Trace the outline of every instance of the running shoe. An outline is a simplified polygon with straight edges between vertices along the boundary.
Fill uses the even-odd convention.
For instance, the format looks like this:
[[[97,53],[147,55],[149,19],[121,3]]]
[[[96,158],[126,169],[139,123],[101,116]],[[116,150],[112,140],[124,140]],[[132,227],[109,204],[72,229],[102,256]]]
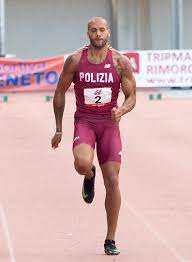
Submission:
[[[94,175],[89,179],[85,177],[84,180],[82,190],[82,196],[85,202],[90,204],[90,202],[91,204],[94,198],[95,192],[94,188],[95,182],[96,167],[93,164],[92,171]]]
[[[113,240],[106,239],[104,245],[104,250],[107,255],[119,255],[120,253],[120,252],[117,248],[115,244],[115,241]]]

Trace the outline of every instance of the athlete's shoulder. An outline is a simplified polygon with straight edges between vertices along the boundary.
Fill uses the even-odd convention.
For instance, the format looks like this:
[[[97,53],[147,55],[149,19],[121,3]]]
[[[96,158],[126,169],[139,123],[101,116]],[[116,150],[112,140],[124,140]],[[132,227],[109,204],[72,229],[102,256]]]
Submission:
[[[124,70],[128,70],[131,71],[132,69],[129,59],[127,57],[117,50],[111,47],[110,46],[110,50],[112,51],[113,62],[116,69],[119,75],[122,75],[124,71]]]
[[[82,47],[78,49],[74,51],[74,52],[67,55],[66,54],[65,66],[68,67],[74,67],[72,68],[76,69],[78,65],[82,55],[83,50],[87,47]]]
[[[75,64],[79,62],[77,61],[79,61],[81,56],[81,52],[79,48],[78,50],[74,51],[74,52],[67,55],[66,58],[66,62],[71,64]]]
[[[116,49],[112,48],[110,48],[112,51],[114,61],[115,59],[118,63],[119,64],[129,64],[130,66],[130,62],[127,56],[126,56]]]

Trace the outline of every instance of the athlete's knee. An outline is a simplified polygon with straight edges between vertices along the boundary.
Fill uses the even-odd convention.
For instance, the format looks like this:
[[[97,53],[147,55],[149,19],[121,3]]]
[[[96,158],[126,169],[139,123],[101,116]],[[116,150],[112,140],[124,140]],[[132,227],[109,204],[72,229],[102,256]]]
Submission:
[[[90,160],[83,158],[76,158],[74,162],[74,166],[77,172],[81,175],[86,175],[90,173],[91,172],[92,164]]]
[[[104,181],[105,187],[107,191],[113,191],[119,188],[119,176],[117,172],[115,172],[111,173],[111,174],[104,177]]]

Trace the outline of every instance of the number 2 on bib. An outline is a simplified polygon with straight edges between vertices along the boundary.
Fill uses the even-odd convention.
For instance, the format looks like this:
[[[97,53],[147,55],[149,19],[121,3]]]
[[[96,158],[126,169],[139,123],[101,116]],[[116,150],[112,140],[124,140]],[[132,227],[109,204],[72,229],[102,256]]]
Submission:
[[[104,87],[102,88],[85,88],[84,91],[84,98],[85,106],[91,107],[96,106],[105,106],[111,102],[112,92],[111,87]]]

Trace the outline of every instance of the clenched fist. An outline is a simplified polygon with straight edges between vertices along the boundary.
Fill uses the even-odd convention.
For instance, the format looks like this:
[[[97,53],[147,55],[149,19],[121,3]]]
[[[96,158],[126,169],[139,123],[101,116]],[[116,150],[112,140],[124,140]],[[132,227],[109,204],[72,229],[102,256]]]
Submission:
[[[58,145],[61,141],[62,137],[62,133],[60,134],[55,133],[55,134],[52,139],[51,142],[52,148],[55,149],[59,146]]]
[[[122,114],[121,110],[120,109],[120,108],[113,107],[111,111],[111,115],[112,121],[113,121],[117,123],[120,121]]]

